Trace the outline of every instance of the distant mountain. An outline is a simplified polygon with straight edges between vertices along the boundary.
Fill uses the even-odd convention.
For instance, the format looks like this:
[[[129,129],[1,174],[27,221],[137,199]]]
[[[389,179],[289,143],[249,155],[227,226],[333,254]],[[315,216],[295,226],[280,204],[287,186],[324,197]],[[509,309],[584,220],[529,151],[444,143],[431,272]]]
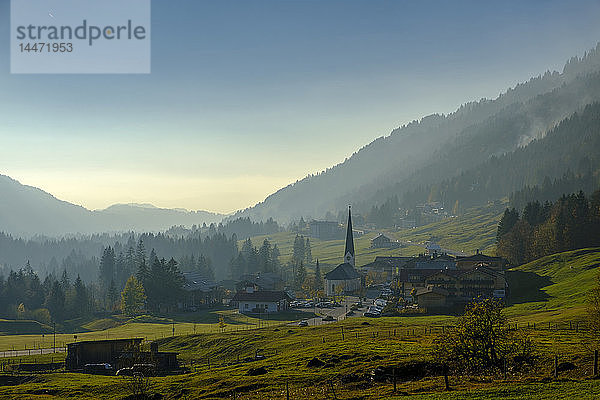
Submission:
[[[190,211],[183,209],[169,209],[159,208],[150,204],[116,204],[102,210],[92,212],[109,226],[134,227],[136,231],[153,231],[164,230],[175,225],[182,225],[186,226],[216,223],[220,222],[225,216],[225,215],[199,210],[200,211]]]
[[[46,235],[54,236],[68,234],[128,231],[156,231],[165,230],[174,225],[198,225],[216,223],[222,220],[224,215],[202,211],[190,211],[178,209],[163,209],[147,204],[117,204],[103,210],[91,211],[83,207],[60,200],[41,189],[25,185],[5,175],[0,175],[0,231],[21,236]]]
[[[336,213],[352,203],[357,212],[367,213],[373,205],[382,203],[391,196],[396,196],[407,205],[430,200],[449,200],[436,186],[478,166],[491,158],[503,155],[526,146],[534,140],[542,138],[561,121],[600,99],[600,45],[586,54],[582,58],[574,57],[567,62],[562,72],[548,72],[508,90],[493,100],[485,99],[463,105],[456,112],[446,115],[433,114],[393,130],[389,136],[379,138],[359,150],[343,162],[318,174],[309,176],[278,191],[253,207],[237,212],[233,217],[244,216],[260,221],[271,216],[282,223],[302,217],[321,218],[329,212]],[[539,184],[546,176],[535,176],[527,171],[519,171],[515,181],[525,185]],[[493,187],[493,182],[478,182],[471,182],[466,190],[486,184]],[[487,197],[485,192],[479,199]]]

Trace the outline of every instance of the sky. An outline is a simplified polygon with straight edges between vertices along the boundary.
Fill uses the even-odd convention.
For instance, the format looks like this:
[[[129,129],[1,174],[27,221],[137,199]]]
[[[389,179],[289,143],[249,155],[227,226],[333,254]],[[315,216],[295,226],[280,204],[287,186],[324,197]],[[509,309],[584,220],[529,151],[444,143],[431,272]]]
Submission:
[[[429,114],[451,112],[466,102],[496,96],[510,87],[548,70],[560,70],[571,56],[580,55],[600,42],[600,3],[596,1],[453,1],[341,1],[307,0],[251,1],[152,0],[151,74],[134,75],[10,75],[10,1],[0,0],[0,173],[42,189],[59,198],[95,210],[117,203],[151,203],[157,206],[228,213],[254,205],[281,187],[343,161],[359,148],[399,126]]]

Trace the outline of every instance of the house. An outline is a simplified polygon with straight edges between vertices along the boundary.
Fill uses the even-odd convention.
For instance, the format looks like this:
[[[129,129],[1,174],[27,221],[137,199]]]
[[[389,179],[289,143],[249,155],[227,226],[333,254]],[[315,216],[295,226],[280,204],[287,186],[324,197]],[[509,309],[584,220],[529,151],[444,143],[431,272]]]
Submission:
[[[469,256],[457,256],[456,258],[457,268],[463,270],[469,270],[474,268],[479,265],[484,265],[493,270],[499,271],[503,271],[506,265],[506,261],[501,257],[494,257],[485,255],[481,253],[477,250],[475,255]]]
[[[428,242],[426,245],[426,254],[433,255],[437,255],[437,254],[442,252],[441,246],[437,244],[432,242]]]
[[[279,291],[283,290],[285,286],[285,282],[277,273],[269,272],[260,272],[253,274],[245,274],[240,277],[240,281],[236,285],[237,290],[242,290],[249,285],[253,285],[256,286],[257,290],[274,290]]]
[[[400,247],[400,243],[397,241],[393,241],[387,236],[383,234],[379,234],[379,235],[372,239],[371,242],[371,248],[396,248]]]
[[[343,263],[339,265],[331,271],[324,275],[325,285],[325,291],[327,296],[334,296],[341,293],[351,293],[359,291],[362,287],[362,276],[355,270],[355,253],[353,239],[353,235],[351,215],[351,211],[349,206],[347,229]]]
[[[395,278],[396,282],[396,286],[400,291],[403,297],[409,296],[412,292],[426,287],[426,278],[441,271],[438,269],[400,269]]]
[[[470,270],[448,269],[420,269],[416,268],[412,269],[401,269],[396,277],[396,284],[404,297],[410,295],[414,291],[418,291],[426,288],[435,287],[446,290],[448,307],[456,303],[466,303],[478,297],[495,298],[504,298],[506,293],[507,283],[506,279],[503,273],[483,266],[479,266]]]
[[[456,269],[456,261],[452,257],[445,254],[437,255],[439,254],[430,255],[422,254],[416,257],[412,257],[404,266],[404,268],[409,269],[434,269],[439,270],[452,269]]]
[[[469,300],[479,297],[493,298],[491,297],[504,298],[506,293],[507,283],[504,273],[482,266],[479,266],[467,271],[463,271],[459,276],[459,281],[457,287],[458,291],[457,296],[465,300]]]
[[[416,301],[419,306],[429,310],[442,309],[447,307],[449,294],[448,291],[442,288],[433,286],[429,286],[425,288],[418,289],[415,294]]]
[[[184,281],[182,287],[186,295],[185,295],[184,301],[180,304],[180,308],[191,310],[197,307],[205,307],[217,304],[222,304],[223,295],[223,291],[218,284],[196,272],[183,272]]]
[[[379,263],[377,262],[386,263],[397,269],[400,268],[404,268],[407,262],[408,262],[414,258],[415,257],[411,257],[403,256],[405,257],[389,256],[376,256],[374,262]]]
[[[309,224],[310,232],[310,236],[322,240],[328,240],[339,239],[343,232],[338,222],[330,221],[322,221],[312,220]]]
[[[231,301],[233,304],[237,304],[239,313],[272,313],[284,311],[288,309],[291,298],[285,291],[273,291],[255,290],[255,286],[248,286],[243,290],[237,292]]]
[[[67,344],[67,355],[65,361],[65,366],[67,370],[72,371],[83,370],[86,364],[109,364],[115,369],[119,369],[125,367],[130,367],[134,364],[151,364],[160,370],[167,370],[178,368],[177,353],[171,352],[158,352],[158,343],[152,343],[150,352],[141,350],[142,338],[132,338],[130,339],[120,339],[89,341],[82,341]]]

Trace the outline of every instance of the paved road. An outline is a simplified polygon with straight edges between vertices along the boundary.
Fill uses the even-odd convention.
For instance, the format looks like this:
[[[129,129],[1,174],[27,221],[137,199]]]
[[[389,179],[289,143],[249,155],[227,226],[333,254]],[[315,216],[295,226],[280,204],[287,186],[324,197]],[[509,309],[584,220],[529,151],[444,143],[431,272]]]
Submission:
[[[51,348],[38,349],[18,350],[14,350],[0,351],[0,358],[13,357],[19,357],[31,355],[39,355],[44,354],[61,353],[66,352],[66,348],[61,348],[57,347],[55,350]]]

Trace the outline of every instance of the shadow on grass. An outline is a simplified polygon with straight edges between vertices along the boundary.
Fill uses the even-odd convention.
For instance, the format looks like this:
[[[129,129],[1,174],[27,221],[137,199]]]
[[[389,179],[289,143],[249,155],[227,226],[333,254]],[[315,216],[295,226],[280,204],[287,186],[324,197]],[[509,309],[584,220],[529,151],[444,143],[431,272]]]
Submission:
[[[285,312],[274,313],[266,314],[248,314],[248,316],[254,318],[263,320],[276,321],[290,321],[302,319],[307,319],[315,317],[315,315],[313,312],[301,311],[287,311]]]
[[[509,292],[508,303],[509,305],[531,302],[546,301],[551,297],[540,289],[553,284],[552,280],[546,276],[541,276],[533,272],[517,271],[506,271],[506,277],[510,293]]]
[[[138,317],[135,322],[145,322],[169,324],[173,322],[180,323],[188,323],[215,324],[219,323],[221,315],[224,317],[224,322],[230,325],[254,325],[253,320],[258,319],[264,321],[289,321],[312,318],[315,316],[313,312],[299,311],[289,311],[277,313],[261,314],[255,313],[243,314],[220,314],[219,311],[231,311],[232,308],[222,307],[211,309],[203,309],[196,312],[182,313],[173,314],[162,317],[158,316],[154,317],[148,316]]]

